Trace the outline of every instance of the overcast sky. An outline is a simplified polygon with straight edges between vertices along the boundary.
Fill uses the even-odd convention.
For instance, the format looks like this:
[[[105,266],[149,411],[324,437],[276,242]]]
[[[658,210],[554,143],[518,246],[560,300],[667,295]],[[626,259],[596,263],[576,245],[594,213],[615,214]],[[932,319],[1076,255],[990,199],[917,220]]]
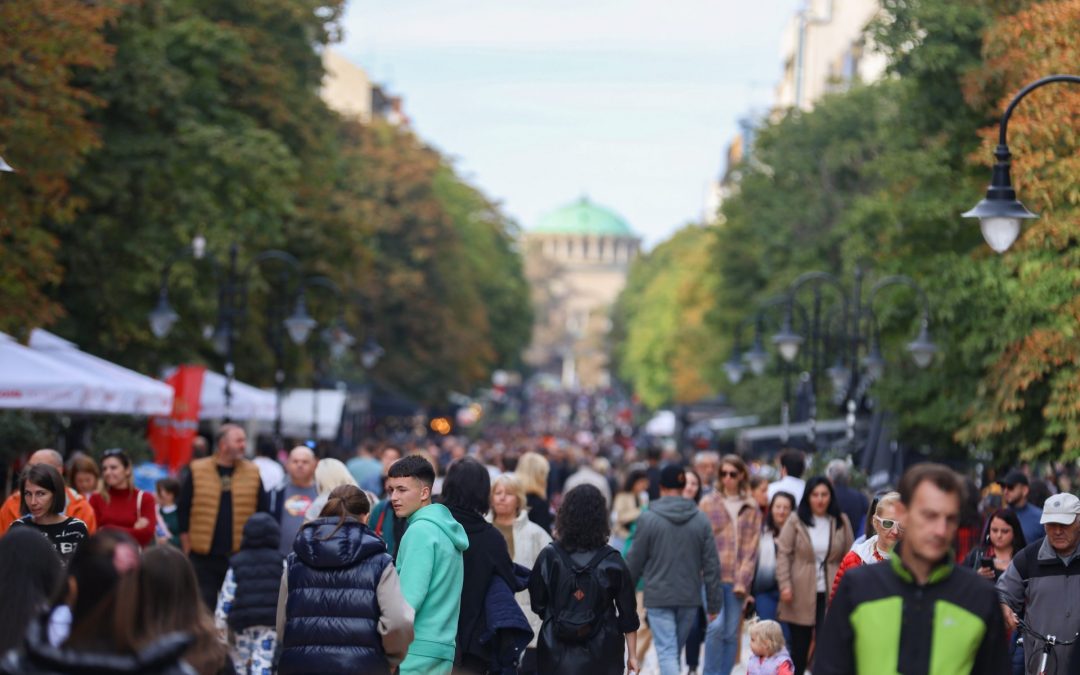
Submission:
[[[621,214],[651,247],[680,226],[701,217],[708,181],[721,171],[725,148],[736,132],[738,118],[767,108],[780,73],[779,48],[781,33],[800,0],[494,0],[351,0],[345,20],[345,42],[337,48],[403,99],[418,135],[454,159],[459,171],[498,203],[527,230],[544,214],[585,194]]]

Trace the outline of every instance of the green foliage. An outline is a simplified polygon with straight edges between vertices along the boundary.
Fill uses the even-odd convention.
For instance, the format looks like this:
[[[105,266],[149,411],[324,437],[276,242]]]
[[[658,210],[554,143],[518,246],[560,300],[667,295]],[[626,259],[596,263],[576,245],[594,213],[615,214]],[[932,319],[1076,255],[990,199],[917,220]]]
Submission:
[[[331,112],[319,96],[323,73],[320,49],[339,38],[344,0],[117,0],[92,4],[43,0],[0,4],[0,153],[21,169],[14,179],[1,175],[0,259],[6,272],[0,284],[1,328],[18,333],[45,324],[93,353],[148,373],[177,362],[199,362],[222,368],[203,333],[214,324],[230,246],[237,243],[248,311],[237,320],[237,377],[258,385],[272,385],[275,366],[267,335],[283,294],[278,263],[252,264],[263,249],[285,250],[300,259],[304,275],[328,275],[344,292],[344,302],[313,286],[308,309],[323,326],[342,314],[360,338],[373,333],[388,352],[375,374],[394,388],[426,401],[442,401],[448,390],[472,391],[496,367],[514,367],[529,335],[531,316],[520,259],[512,241],[517,229],[490,201],[456,175],[448,162],[406,130],[379,123],[364,126]],[[152,337],[145,317],[155,304],[163,267],[171,259],[170,301],[182,318],[165,341]],[[299,350],[286,341],[287,386],[308,385],[314,359],[325,360],[325,347],[314,337]],[[207,238],[208,259],[195,262],[184,252],[196,234]],[[333,367],[338,375],[355,375],[356,353]]]
[[[736,326],[743,325],[743,349],[750,345],[751,319],[765,302],[786,290],[796,275],[812,270],[829,271],[850,283],[855,267],[868,271],[864,292],[877,277],[900,273],[912,276],[929,293],[933,337],[942,351],[928,371],[917,370],[903,348],[917,330],[918,305],[909,290],[889,290],[873,307],[888,365],[885,376],[872,389],[879,405],[897,414],[901,440],[940,457],[987,451],[1002,462],[1064,451],[1070,457],[1080,455],[1080,418],[1075,401],[1080,388],[1080,356],[1073,345],[1080,308],[1075,298],[1076,207],[1076,99],[1058,93],[1030,103],[1031,123],[1013,118],[1014,181],[1044,215],[1014,253],[1000,259],[983,244],[976,225],[957,214],[978,199],[986,180],[995,120],[1011,91],[1045,73],[1076,71],[1076,43],[1066,35],[1080,15],[1076,0],[1037,3],[1016,1],[884,0],[881,18],[869,27],[870,40],[889,56],[891,77],[824,98],[811,112],[789,111],[760,128],[735,194],[723,203],[724,224],[711,231],[712,264],[702,266],[715,297],[693,312],[705,316],[725,351]],[[692,313],[677,303],[670,284],[693,254],[677,245],[687,235],[679,233],[636,268],[619,304],[624,343],[620,350],[622,372],[648,402],[672,400],[672,355],[683,339],[678,329]],[[774,365],[764,378],[745,378],[739,386],[720,386],[740,409],[774,419],[780,403],[780,378]],[[765,339],[779,327],[775,310],[766,314]],[[825,314],[840,301],[832,290],[824,291]]]
[[[644,403],[653,408],[675,402],[682,403],[696,401],[714,392],[723,341],[718,342],[708,320],[714,292],[714,281],[709,272],[711,263],[708,247],[710,230],[702,226],[690,225],[681,229],[670,239],[636,261],[630,271],[626,288],[619,298],[614,310],[616,356],[620,376],[631,384]]]

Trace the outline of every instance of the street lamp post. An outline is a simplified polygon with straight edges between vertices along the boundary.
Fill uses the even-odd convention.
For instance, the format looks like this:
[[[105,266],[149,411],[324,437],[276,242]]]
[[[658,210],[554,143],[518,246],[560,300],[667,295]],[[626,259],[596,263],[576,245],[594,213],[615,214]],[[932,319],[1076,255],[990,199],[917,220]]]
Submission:
[[[1017,200],[1015,190],[1011,184],[1010,172],[1011,156],[1007,143],[1007,129],[1009,120],[1015,108],[1023,98],[1033,91],[1048,84],[1062,82],[1080,84],[1080,75],[1051,75],[1031,83],[1018,92],[1008,105],[1000,121],[999,142],[994,152],[996,161],[993,167],[992,178],[985,198],[961,216],[979,219],[983,237],[993,250],[1001,254],[1009,249],[1019,235],[1022,221],[1039,217]]]
[[[921,321],[918,336],[906,346],[918,368],[926,368],[932,363],[937,348],[930,338],[929,327],[930,307],[927,295],[915,281],[906,275],[892,275],[880,279],[871,289],[864,305],[862,297],[863,271],[856,267],[850,300],[839,278],[826,272],[812,272],[801,275],[790,285],[788,293],[788,310],[783,329],[772,338],[783,359],[793,363],[805,339],[791,328],[792,313],[799,290],[809,284],[814,288],[814,302],[810,328],[809,355],[810,413],[808,439],[813,443],[817,410],[816,402],[820,369],[827,356],[830,333],[821,331],[821,298],[820,287],[827,284],[836,290],[842,302],[840,316],[842,329],[836,337],[841,346],[835,364],[826,371],[835,387],[844,392],[849,442],[854,443],[855,414],[868,384],[882,376],[885,365],[880,348],[874,304],[880,292],[889,287],[900,286],[908,287],[918,295],[921,307]],[[865,346],[866,354],[861,363],[866,372],[866,378],[860,374],[859,350]]]
[[[214,349],[224,357],[225,383],[225,421],[231,421],[232,387],[235,376],[235,341],[236,326],[247,311],[247,281],[255,268],[267,262],[276,262],[280,267],[279,286],[280,292],[271,306],[268,338],[275,355],[276,365],[275,377],[276,409],[274,431],[276,440],[281,438],[281,404],[284,382],[284,343],[281,333],[283,328],[297,347],[305,343],[315,323],[307,313],[303,295],[297,294],[293,313],[287,318],[282,318],[300,268],[298,260],[287,252],[276,250],[261,251],[241,269],[238,264],[239,246],[234,242],[229,248],[228,266],[224,273],[213,255],[206,252],[206,239],[197,235],[190,244],[173,254],[164,266],[160,284],[158,305],[148,316],[152,331],[159,339],[167,336],[179,316],[169,303],[169,278],[174,264],[189,255],[197,261],[205,258],[213,268],[218,286],[218,308],[216,326],[211,337]]]

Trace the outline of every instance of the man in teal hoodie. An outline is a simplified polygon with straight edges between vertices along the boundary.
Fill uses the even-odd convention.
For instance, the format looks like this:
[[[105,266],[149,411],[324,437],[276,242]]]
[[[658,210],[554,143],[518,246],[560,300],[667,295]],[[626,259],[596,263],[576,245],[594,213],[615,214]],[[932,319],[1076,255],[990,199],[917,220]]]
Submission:
[[[421,456],[409,455],[395,462],[388,471],[388,491],[390,502],[396,516],[408,518],[408,528],[399,544],[396,561],[403,595],[415,612],[414,629],[415,637],[400,668],[401,675],[447,675],[452,671],[464,573],[462,552],[468,548],[468,536],[444,505],[431,503],[431,491],[435,477],[433,466]]]

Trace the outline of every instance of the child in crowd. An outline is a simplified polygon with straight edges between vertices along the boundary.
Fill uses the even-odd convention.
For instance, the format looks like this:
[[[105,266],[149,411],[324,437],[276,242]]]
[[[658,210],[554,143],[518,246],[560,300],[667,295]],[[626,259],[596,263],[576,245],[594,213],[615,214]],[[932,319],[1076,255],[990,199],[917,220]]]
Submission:
[[[794,671],[793,662],[785,646],[784,638],[780,624],[772,620],[755,620],[748,625],[752,655],[749,660],[747,670],[747,675],[792,675]]]
[[[180,489],[179,481],[174,478],[164,478],[156,481],[157,513],[157,525],[155,529],[156,542],[160,545],[171,544],[180,549],[179,524],[177,509],[177,499]]]
[[[284,559],[279,550],[280,529],[276,520],[268,514],[262,512],[253,514],[244,527],[240,551],[231,557],[230,566],[219,594],[214,617],[216,626],[221,633],[230,637],[230,655],[238,675],[271,675],[278,638],[276,627],[277,604],[284,565]]]

